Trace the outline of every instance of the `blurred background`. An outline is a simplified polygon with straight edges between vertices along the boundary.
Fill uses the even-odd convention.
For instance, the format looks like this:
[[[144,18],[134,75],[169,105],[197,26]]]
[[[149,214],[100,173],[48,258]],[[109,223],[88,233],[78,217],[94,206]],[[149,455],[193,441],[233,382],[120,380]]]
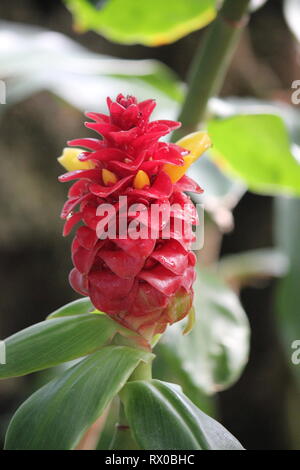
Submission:
[[[170,44],[156,47],[120,44],[113,42],[94,32],[79,32],[80,27],[74,28],[71,14],[61,0],[2,0],[0,7],[0,79],[5,80],[7,91],[6,104],[0,104],[0,140],[1,170],[0,174],[1,214],[0,248],[1,256],[0,278],[1,290],[0,339],[45,318],[54,309],[78,297],[69,286],[67,279],[70,268],[70,240],[61,237],[62,225],[59,214],[66,195],[66,186],[59,184],[56,177],[63,172],[56,160],[68,140],[89,135],[89,131],[83,127],[83,110],[102,110],[107,95],[134,93],[141,99],[156,98],[158,102],[157,116],[169,119],[176,117],[184,89],[187,72],[196,48],[202,40],[206,28],[193,32]],[[220,392],[214,398],[219,419],[248,449],[300,449],[299,390],[297,383],[300,367],[291,363],[291,335],[300,340],[299,322],[296,310],[286,330],[282,330],[282,311],[278,307],[278,293],[283,277],[288,275],[287,266],[279,253],[270,251],[261,261],[253,262],[259,273],[242,280],[233,274],[224,276],[235,290],[241,292],[241,301],[249,320],[251,331],[250,358],[239,380],[228,389]],[[283,1],[270,0],[251,15],[251,19],[244,31],[230,67],[219,99],[211,102],[212,112],[220,116],[230,115],[232,109],[246,112],[256,106],[268,109],[276,106],[296,140],[300,138],[299,106],[291,104],[291,82],[300,78],[299,45],[283,14]],[[229,190],[222,179],[215,194],[210,186],[207,202],[209,208],[207,220],[205,245],[200,256],[203,265],[213,263],[220,254],[230,261],[235,260],[230,255],[276,246],[274,207],[287,216],[288,209],[281,200],[274,203],[274,197],[248,192],[246,187],[238,181]],[[49,376],[44,374],[34,374],[28,377],[7,380],[0,383],[0,437],[1,441],[12,414],[19,404]],[[300,205],[294,200],[293,216],[281,223],[290,224],[289,231],[297,231]],[[206,190],[206,170],[198,165],[197,181]],[[298,273],[291,292],[291,298],[297,290]]]

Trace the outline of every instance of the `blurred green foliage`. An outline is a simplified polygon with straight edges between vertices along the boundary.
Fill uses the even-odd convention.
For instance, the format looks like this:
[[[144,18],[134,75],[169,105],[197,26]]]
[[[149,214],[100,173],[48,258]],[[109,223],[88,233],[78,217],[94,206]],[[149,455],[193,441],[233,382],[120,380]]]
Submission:
[[[158,0],[147,1],[133,0],[65,0],[66,4],[74,15],[75,29],[81,31],[92,29],[106,37],[107,39],[121,43],[130,44],[138,43],[150,46],[157,46],[174,41],[189,33],[206,25],[213,20],[216,14],[216,0],[176,0],[171,6],[169,2]]]

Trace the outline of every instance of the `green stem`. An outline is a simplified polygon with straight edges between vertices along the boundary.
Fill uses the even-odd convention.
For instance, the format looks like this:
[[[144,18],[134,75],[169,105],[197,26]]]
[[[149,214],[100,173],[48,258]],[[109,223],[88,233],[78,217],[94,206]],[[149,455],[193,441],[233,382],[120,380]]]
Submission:
[[[137,444],[132,435],[128,421],[125,413],[124,406],[121,400],[120,401],[119,416],[114,435],[110,448],[112,450],[137,450],[138,448]],[[146,363],[141,361],[128,380],[128,381],[143,380],[152,380],[152,362]],[[122,395],[122,392],[119,394]]]
[[[143,380],[151,380],[152,378],[152,362],[143,362],[141,361],[130,377],[128,381]]]
[[[216,18],[207,31],[203,44],[201,43],[199,48],[194,57],[188,76],[188,91],[180,114],[178,120],[182,122],[182,127],[174,133],[172,138],[175,141],[186,134],[195,131],[200,123],[204,120],[208,102],[211,97],[218,94],[224,80],[226,72],[242,29],[246,25],[248,17],[247,12],[250,0],[225,0]]]
[[[114,436],[113,440],[110,446],[110,450],[139,450],[138,446],[131,433],[125,413],[123,404],[121,402],[120,404],[119,417]]]
[[[139,450],[137,444],[132,435],[127,419],[122,401],[120,401],[119,417],[112,443],[110,447],[111,450]],[[152,362],[144,362],[142,360],[127,381],[146,380],[152,380]],[[131,347],[138,348],[138,346],[135,341],[130,340],[130,338],[125,338],[118,334],[114,340],[114,344],[122,345],[126,345]],[[120,396],[123,395],[121,391]]]

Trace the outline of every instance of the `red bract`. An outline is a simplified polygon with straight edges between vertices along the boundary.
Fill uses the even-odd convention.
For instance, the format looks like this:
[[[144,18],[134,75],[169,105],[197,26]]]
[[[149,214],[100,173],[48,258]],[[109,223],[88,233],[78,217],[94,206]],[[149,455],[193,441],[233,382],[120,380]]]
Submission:
[[[64,236],[81,220],[82,224],[77,230],[72,246],[72,257],[74,268],[70,274],[70,283],[77,292],[90,297],[94,306],[112,317],[118,322],[149,340],[154,334],[163,332],[168,324],[172,324],[186,315],[192,307],[195,257],[190,250],[193,239],[192,224],[197,223],[197,215],[191,201],[184,191],[203,191],[185,175],[174,184],[164,169],[164,164],[183,165],[185,157],[189,152],[178,145],[160,142],[159,139],[180,126],[178,122],[163,120],[148,122],[155,105],[154,99],[138,103],[135,97],[119,95],[115,101],[107,100],[109,115],[97,113],[86,113],[94,122],[87,122],[86,126],[101,135],[102,139],[83,138],[70,141],[69,145],[85,148],[78,156],[79,162],[90,162],[90,167],[69,172],[59,178],[62,182],[76,180],[69,192],[68,199],[62,210],[62,218],[66,219]],[[115,235],[103,240],[99,239],[99,224],[103,217],[96,211],[103,203],[112,205],[118,214],[123,210],[122,217],[126,216],[127,224],[139,216],[149,232],[145,239],[136,239],[120,237],[119,224]],[[151,219],[151,209],[154,203],[162,208],[159,221]],[[146,184],[142,187],[136,180],[136,174],[141,171]],[[131,204],[142,204],[143,209],[138,213],[130,210]],[[119,196],[127,196],[127,206],[125,214]],[[163,239],[163,230],[169,227],[170,239]],[[177,229],[181,224],[186,224],[183,232]],[[176,209],[169,209],[176,202]]]

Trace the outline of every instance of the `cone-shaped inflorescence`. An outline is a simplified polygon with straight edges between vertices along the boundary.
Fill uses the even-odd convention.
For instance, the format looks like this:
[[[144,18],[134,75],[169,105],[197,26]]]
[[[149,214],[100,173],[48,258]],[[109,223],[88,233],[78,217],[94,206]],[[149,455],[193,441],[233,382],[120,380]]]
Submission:
[[[86,113],[93,122],[87,122],[86,126],[101,135],[103,139],[83,138],[73,140],[67,143],[77,148],[66,148],[59,161],[69,172],[59,178],[61,182],[76,181],[69,190],[68,199],[63,208],[61,217],[65,220],[64,235],[68,234],[77,223],[81,221],[72,244],[72,257],[74,268],[69,275],[72,288],[83,295],[89,296],[94,306],[112,317],[121,324],[138,333],[148,340],[155,334],[163,332],[168,324],[172,324],[187,315],[191,309],[193,300],[192,286],[195,279],[195,256],[190,249],[194,236],[191,226],[198,223],[196,211],[190,199],[184,192],[202,192],[201,188],[192,180],[184,174],[187,168],[209,145],[209,139],[206,133],[197,133],[187,137],[176,145],[159,141],[159,139],[179,127],[180,123],[166,120],[148,121],[155,106],[154,99],[138,103],[135,97],[119,95],[115,101],[107,100],[109,114]],[[185,149],[180,143],[187,144]]]

